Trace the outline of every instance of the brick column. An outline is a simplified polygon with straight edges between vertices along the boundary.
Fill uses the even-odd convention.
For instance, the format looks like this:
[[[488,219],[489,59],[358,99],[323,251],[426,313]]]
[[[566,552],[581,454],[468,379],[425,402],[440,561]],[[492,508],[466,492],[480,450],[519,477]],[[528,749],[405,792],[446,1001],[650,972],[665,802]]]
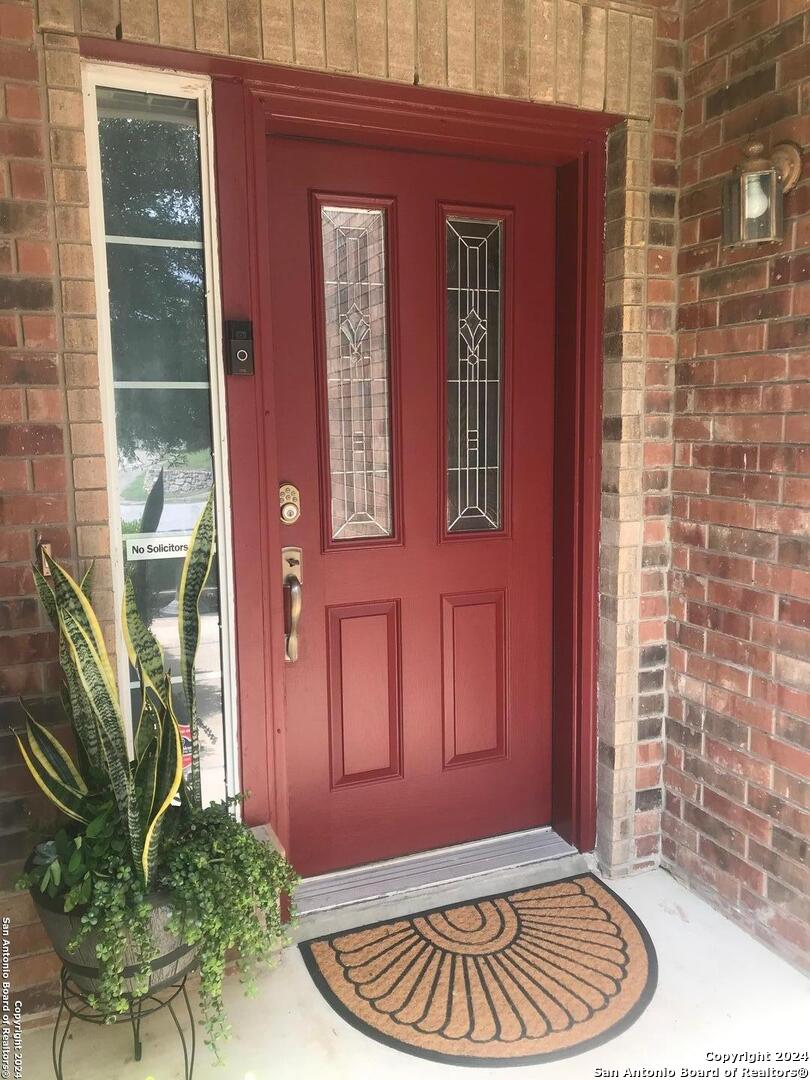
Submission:
[[[680,16],[675,8],[656,13],[652,121],[629,120],[612,133],[608,144],[602,510],[600,561],[601,610],[600,620],[597,856],[601,866],[615,876],[655,865],[659,858],[665,692],[667,589],[669,538],[673,364],[675,355],[677,139],[681,121]]]

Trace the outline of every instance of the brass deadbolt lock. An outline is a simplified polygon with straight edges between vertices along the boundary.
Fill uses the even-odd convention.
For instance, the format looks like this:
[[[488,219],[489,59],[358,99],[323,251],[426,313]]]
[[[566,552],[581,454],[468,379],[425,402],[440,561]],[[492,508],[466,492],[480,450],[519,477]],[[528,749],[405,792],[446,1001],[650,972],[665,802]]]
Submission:
[[[283,483],[279,489],[280,511],[280,518],[282,523],[286,525],[294,524],[299,518],[301,513],[300,498],[300,494],[297,488],[293,484]]]

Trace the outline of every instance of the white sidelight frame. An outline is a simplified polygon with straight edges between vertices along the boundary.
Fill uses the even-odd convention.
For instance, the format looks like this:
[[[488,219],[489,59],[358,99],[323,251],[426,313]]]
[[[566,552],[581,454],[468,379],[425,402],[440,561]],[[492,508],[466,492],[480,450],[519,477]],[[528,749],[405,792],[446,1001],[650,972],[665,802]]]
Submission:
[[[229,474],[218,240],[213,149],[212,87],[209,77],[122,64],[82,61],[82,87],[85,125],[91,233],[94,260],[98,342],[99,379],[109,506],[109,529],[114,601],[118,612],[123,600],[124,566],[117,469],[118,453],[116,429],[108,282],[96,92],[100,86],[195,100],[199,122],[201,194],[209,371],[209,391],[211,411],[213,465],[216,490],[217,558],[221,636],[223,735],[225,755],[225,783],[228,797],[240,792],[234,597]],[[116,620],[116,653],[118,681],[128,740],[132,739],[129,665],[120,620]],[[181,240],[172,246],[191,246]]]

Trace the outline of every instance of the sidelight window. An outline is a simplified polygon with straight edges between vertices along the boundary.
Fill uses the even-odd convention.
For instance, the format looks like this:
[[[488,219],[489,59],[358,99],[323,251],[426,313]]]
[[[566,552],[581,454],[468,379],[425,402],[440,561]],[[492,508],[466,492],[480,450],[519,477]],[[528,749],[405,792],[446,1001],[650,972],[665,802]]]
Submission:
[[[114,587],[119,605],[125,579],[132,581],[141,614],[163,647],[167,665],[179,683],[177,588],[190,533],[214,483],[217,491],[217,550],[212,572],[201,600],[202,629],[196,667],[204,800],[219,799],[236,789],[232,670],[225,445],[219,415],[223,384],[218,352],[213,211],[210,197],[207,81],[92,65],[85,72],[94,246],[97,266],[100,365],[104,403]],[[117,649],[124,706],[138,699],[137,684],[121,641]],[[187,720],[183,693],[173,697],[182,729]]]

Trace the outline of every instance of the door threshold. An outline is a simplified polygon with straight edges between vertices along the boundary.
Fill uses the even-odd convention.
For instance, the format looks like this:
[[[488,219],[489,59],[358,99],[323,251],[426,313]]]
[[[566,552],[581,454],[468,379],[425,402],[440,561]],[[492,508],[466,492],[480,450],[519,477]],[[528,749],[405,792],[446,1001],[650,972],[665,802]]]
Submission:
[[[577,849],[566,842],[550,827],[542,827],[433,850],[304,879],[295,891],[295,910],[301,916],[418,892],[466,879],[477,878],[577,855]]]

